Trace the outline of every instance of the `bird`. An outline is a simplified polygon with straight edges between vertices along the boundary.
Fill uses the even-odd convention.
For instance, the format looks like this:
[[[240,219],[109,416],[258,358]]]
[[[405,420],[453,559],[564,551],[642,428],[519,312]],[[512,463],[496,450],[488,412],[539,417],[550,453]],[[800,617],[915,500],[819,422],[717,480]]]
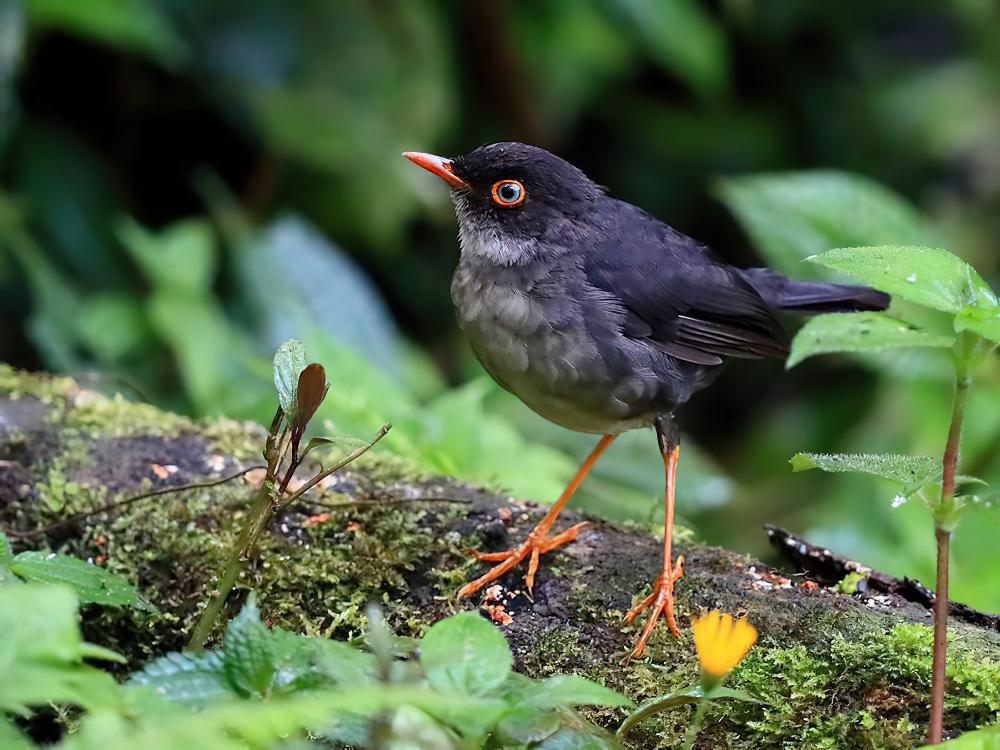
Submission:
[[[455,158],[405,151],[403,157],[441,178],[449,186],[458,226],[459,258],[450,289],[459,322],[484,370],[502,387],[547,420],[570,430],[601,436],[559,498],[520,544],[506,551],[475,553],[479,560],[496,565],[457,592],[467,597],[527,561],[525,584],[530,596],[541,556],[575,539],[586,521],[553,534],[556,519],[588,472],[617,436],[630,429],[653,428],[665,471],[665,523],[662,544],[662,565],[649,593],[625,614],[624,624],[631,624],[643,611],[648,614],[630,656],[640,657],[661,615],[672,635],[680,635],[674,608],[675,583],[683,576],[683,556],[671,556],[680,432],[675,414],[694,394],[710,385],[728,359],[787,357],[788,337],[775,314],[784,311],[807,313],[885,310],[890,296],[868,287],[792,279],[770,268],[739,269],[721,260],[712,250],[634,205],[615,198],[571,163],[537,146],[514,142],[487,144]]]

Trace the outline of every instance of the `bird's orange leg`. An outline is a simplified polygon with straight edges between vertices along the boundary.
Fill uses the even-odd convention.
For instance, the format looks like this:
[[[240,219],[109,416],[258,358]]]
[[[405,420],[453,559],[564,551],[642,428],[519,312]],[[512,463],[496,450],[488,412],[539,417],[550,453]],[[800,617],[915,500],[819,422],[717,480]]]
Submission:
[[[661,614],[665,615],[667,627],[674,636],[679,636],[673,607],[674,603],[673,593],[675,582],[683,576],[683,556],[679,556],[674,564],[672,560],[672,537],[674,517],[677,464],[680,450],[679,433],[672,417],[664,417],[657,420],[655,424],[659,443],[665,466],[665,526],[663,540],[663,560],[661,571],[653,585],[653,592],[628,611],[624,619],[624,624],[630,624],[643,610],[650,609],[644,627],[630,656],[639,657],[643,652],[646,644]]]
[[[474,553],[479,560],[499,563],[484,575],[462,587],[457,594],[461,597],[470,595],[515,567],[526,558],[530,556],[525,582],[529,595],[532,590],[540,556],[576,538],[580,530],[587,526],[586,522],[576,524],[568,529],[551,537],[547,536],[556,519],[579,485],[592,468],[599,457],[617,435],[604,435],[585,460],[557,501],[533,529],[522,544],[507,551],[491,553]]]

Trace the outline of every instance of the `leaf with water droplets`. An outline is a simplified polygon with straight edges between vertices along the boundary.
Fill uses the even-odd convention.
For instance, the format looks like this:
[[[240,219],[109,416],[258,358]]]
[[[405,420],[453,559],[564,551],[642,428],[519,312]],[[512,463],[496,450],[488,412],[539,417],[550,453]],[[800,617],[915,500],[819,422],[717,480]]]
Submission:
[[[941,474],[941,462],[937,459],[925,456],[912,456],[893,454],[836,454],[798,453],[789,460],[794,472],[799,472],[817,468],[827,472],[841,472],[867,474],[884,478],[902,485],[901,495],[909,496],[930,482],[940,478]]]
[[[807,358],[823,353],[881,351],[886,349],[905,347],[946,348],[953,345],[955,336],[929,333],[913,325],[882,314],[867,312],[823,315],[810,319],[795,336],[786,365],[789,369]]]
[[[290,418],[295,413],[297,386],[300,375],[306,366],[306,357],[304,347],[300,341],[293,339],[282,344],[277,351],[274,358],[274,382],[278,393],[279,403],[286,416]]]
[[[975,313],[979,315],[998,309],[997,294],[970,265],[947,250],[912,246],[881,246],[834,249],[812,258],[813,262],[854,277],[894,296],[931,308],[955,314]]]

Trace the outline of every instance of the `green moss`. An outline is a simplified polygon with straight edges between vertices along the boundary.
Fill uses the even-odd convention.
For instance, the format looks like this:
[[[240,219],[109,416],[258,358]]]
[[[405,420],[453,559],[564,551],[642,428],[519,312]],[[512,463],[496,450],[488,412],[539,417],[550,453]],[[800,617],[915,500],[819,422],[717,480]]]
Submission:
[[[69,393],[78,389],[77,384],[71,378],[32,374],[18,371],[6,364],[0,363],[0,392],[12,399],[18,399],[26,395],[32,396],[47,404],[51,405],[64,402]]]
[[[733,674],[729,684],[761,697],[766,703],[759,707],[746,704],[721,704],[720,720],[732,733],[738,726],[742,744],[736,747],[869,748],[909,748],[919,741],[926,722],[931,663],[932,631],[928,626],[899,623],[887,631],[873,628],[857,639],[849,639],[836,632],[825,649],[808,650],[804,647],[755,647]],[[996,720],[1000,707],[1000,666],[971,650],[959,636],[954,639],[949,653],[947,723],[955,728],[967,729]]]
[[[91,432],[99,432],[102,437],[109,438],[137,435],[171,436],[195,429],[195,424],[190,418],[162,411],[151,405],[129,401],[118,394],[110,398],[91,391],[81,391],[72,398],[72,408],[66,414],[64,427]]]

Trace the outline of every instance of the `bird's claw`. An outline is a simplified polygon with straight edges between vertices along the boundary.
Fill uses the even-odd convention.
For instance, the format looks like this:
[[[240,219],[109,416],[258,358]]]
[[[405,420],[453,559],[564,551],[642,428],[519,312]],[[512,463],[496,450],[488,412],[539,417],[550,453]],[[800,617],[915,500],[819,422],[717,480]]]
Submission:
[[[631,653],[629,658],[637,658],[641,656],[648,640],[661,614],[665,615],[667,626],[673,636],[679,636],[680,632],[676,623],[673,592],[675,582],[683,576],[683,567],[684,557],[680,555],[673,567],[662,570],[654,583],[652,593],[627,612],[622,623],[626,625],[632,623],[640,613],[647,609],[651,609],[635,647]]]
[[[535,527],[523,543],[512,549],[500,552],[491,552],[487,553],[477,552],[471,553],[481,561],[499,563],[481,577],[464,585],[458,592],[459,597],[469,596],[487,584],[495,580],[515,567],[526,558],[530,556],[528,570],[524,580],[527,592],[531,595],[541,555],[575,539],[581,530],[590,524],[586,522],[581,522],[552,537],[547,536],[549,528],[541,525]]]

